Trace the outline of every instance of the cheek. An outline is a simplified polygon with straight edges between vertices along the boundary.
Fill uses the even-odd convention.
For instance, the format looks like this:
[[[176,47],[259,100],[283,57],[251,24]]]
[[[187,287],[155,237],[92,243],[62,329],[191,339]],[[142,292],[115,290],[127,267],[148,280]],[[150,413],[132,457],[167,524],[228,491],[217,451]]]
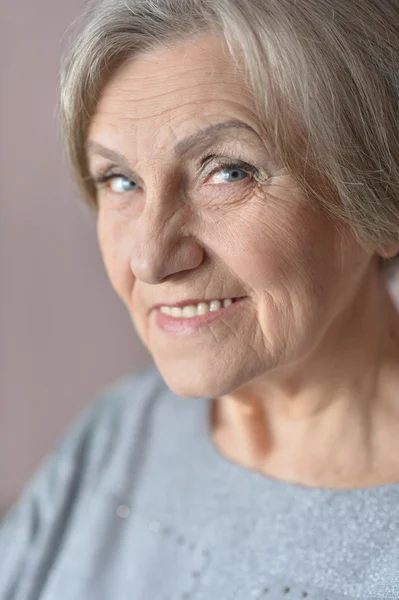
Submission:
[[[229,227],[220,232],[222,259],[236,277],[240,280],[257,307],[258,315],[264,329],[277,331],[281,327],[296,325],[302,331],[314,320],[323,320],[331,309],[337,291],[340,274],[338,266],[341,262],[338,256],[340,250],[336,231],[330,223],[303,202],[287,198],[277,198],[270,202],[266,199],[258,206],[249,207],[234,218],[231,215]]]
[[[328,253],[327,246],[330,242],[330,238],[320,231],[320,225],[310,213],[301,206],[280,198],[272,202],[262,197],[262,200],[248,206],[244,209],[228,216],[224,225],[213,231],[213,239],[219,241],[219,248],[215,249],[221,258],[239,278],[253,288],[273,288],[307,278],[311,272],[315,274],[322,271],[323,258],[317,248],[322,245],[323,255]]]

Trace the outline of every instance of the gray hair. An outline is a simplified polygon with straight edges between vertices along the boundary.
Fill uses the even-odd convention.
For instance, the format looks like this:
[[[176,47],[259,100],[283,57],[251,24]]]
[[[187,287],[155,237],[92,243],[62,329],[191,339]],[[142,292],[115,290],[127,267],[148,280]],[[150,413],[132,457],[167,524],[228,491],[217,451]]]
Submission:
[[[252,88],[265,139],[310,199],[326,209],[326,214],[341,220],[351,228],[362,246],[368,249],[399,240],[399,7],[398,0],[202,0],[98,0],[89,3],[81,17],[72,25],[76,27],[62,61],[60,79],[60,119],[67,155],[77,186],[90,207],[96,212],[96,191],[89,177],[85,147],[88,128],[102,90],[115,69],[128,59],[161,46],[167,48],[179,41],[214,32],[224,36],[234,62],[242,59]],[[381,259],[382,267],[391,266],[395,259]]]

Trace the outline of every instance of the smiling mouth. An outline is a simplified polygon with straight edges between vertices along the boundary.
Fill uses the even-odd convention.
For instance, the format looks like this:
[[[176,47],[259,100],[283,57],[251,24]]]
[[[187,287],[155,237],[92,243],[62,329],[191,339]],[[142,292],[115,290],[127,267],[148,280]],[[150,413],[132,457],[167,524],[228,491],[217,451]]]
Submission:
[[[234,318],[233,315],[237,315],[241,312],[240,307],[246,304],[247,296],[208,301],[195,304],[187,304],[179,306],[173,305],[168,306],[164,305],[157,305],[155,312],[155,322],[159,329],[168,334],[175,334],[181,336],[199,333],[206,330],[209,325],[217,323],[220,319],[229,318]]]
[[[168,306],[166,305],[158,307],[161,313],[170,317],[181,319],[188,319],[204,315],[208,313],[217,312],[222,308],[226,308],[240,299],[238,298],[228,298],[220,300],[213,300],[209,302],[204,302],[204,301],[194,304],[194,303],[183,306]]]

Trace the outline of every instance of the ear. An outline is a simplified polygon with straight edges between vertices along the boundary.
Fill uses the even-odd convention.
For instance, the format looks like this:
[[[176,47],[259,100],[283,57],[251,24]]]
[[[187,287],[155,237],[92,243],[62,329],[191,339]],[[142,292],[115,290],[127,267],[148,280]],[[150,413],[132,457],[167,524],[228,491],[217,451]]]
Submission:
[[[388,244],[386,244],[376,249],[376,253],[382,257],[387,259],[391,258],[397,254],[399,253],[399,242],[392,242]]]

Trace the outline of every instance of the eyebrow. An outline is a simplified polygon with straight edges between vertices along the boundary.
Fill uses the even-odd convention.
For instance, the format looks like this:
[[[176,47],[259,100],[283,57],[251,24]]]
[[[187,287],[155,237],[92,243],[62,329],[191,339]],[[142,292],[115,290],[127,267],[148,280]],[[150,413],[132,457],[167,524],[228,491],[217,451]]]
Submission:
[[[238,120],[231,120],[212,125],[197,132],[185,138],[177,143],[173,150],[176,157],[181,157],[185,155],[189,155],[192,150],[205,142],[207,146],[217,141],[222,137],[226,130],[233,129],[243,129],[248,130],[255,134],[259,137],[257,132],[245,122]],[[112,161],[117,162],[129,168],[128,161],[124,155],[116,151],[106,147],[94,140],[87,141],[87,151],[92,154],[100,155]]]

